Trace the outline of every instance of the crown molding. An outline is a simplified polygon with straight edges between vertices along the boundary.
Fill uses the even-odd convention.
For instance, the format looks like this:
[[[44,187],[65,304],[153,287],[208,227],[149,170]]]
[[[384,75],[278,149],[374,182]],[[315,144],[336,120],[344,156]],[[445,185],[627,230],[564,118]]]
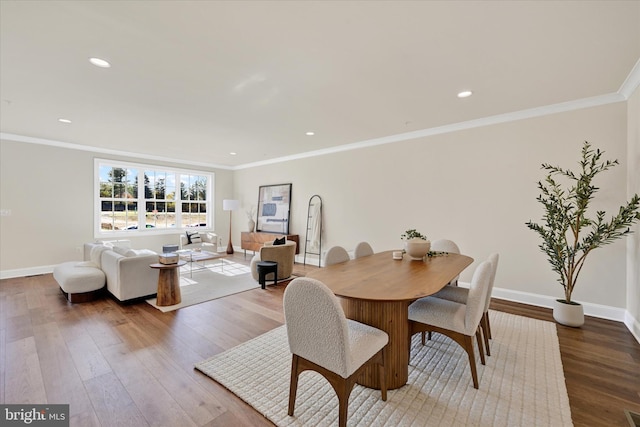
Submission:
[[[640,57],[618,91],[624,98],[628,100],[634,92],[640,85]]]
[[[344,145],[287,156],[236,166],[233,170],[238,170],[302,159],[380,145],[405,141],[420,138],[449,133],[475,128],[549,115],[626,101],[628,99],[622,94],[617,92],[609,94],[586,98],[513,112],[441,126],[415,131],[382,137]]]
[[[139,159],[159,161],[193,166],[197,167],[214,168],[229,170],[233,170],[233,167],[222,165],[171,158],[144,153],[138,153],[83,145],[48,139],[40,138],[8,133],[0,132],[0,139],[9,141],[43,145],[69,149],[104,154],[128,157]]]

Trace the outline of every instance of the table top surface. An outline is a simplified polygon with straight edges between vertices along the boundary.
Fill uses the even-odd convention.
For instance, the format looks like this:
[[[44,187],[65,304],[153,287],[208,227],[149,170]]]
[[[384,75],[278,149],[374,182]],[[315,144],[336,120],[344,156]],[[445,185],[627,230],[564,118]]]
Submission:
[[[194,250],[187,249],[176,251],[180,258],[186,261],[200,261],[209,260],[226,257],[228,253],[224,252],[211,252],[202,250],[198,251]]]
[[[150,265],[151,268],[162,269],[173,269],[186,265],[186,261],[181,260],[176,263],[168,264],[155,263]]]
[[[425,261],[419,260],[412,260],[406,254],[401,261],[392,258],[393,251],[386,251],[326,267],[310,272],[307,276],[321,281],[326,285],[339,297],[363,300],[382,301],[411,301],[436,293],[459,274],[474,261],[472,257],[456,254],[447,254],[431,257],[427,257]]]

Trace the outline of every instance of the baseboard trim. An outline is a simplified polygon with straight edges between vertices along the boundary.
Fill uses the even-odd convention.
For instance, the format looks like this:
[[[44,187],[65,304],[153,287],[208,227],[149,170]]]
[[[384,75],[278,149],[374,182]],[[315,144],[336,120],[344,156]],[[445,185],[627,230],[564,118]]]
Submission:
[[[639,320],[634,318],[628,311],[626,311],[625,316],[624,322],[632,334],[636,339],[640,344],[640,322]]]
[[[6,270],[0,271],[0,279],[5,279],[21,277],[25,277],[52,273],[56,265],[48,265],[50,266],[45,266],[31,267],[22,269]]]

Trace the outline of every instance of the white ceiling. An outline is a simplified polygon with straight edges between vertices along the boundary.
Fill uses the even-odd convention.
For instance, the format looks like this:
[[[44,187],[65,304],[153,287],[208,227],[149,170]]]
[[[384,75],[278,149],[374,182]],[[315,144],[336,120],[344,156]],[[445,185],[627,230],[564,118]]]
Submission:
[[[37,138],[119,152],[138,153],[187,162],[232,167],[382,138],[418,131],[562,103],[618,94],[640,56],[640,1],[455,1],[280,1],[0,1],[0,96],[0,130],[4,135]],[[111,61],[110,69],[97,68],[87,61],[94,56]],[[471,98],[458,99],[455,94],[464,88],[475,91]],[[58,118],[71,118],[72,124],[58,123]],[[317,133],[312,137],[304,135],[309,129]]]

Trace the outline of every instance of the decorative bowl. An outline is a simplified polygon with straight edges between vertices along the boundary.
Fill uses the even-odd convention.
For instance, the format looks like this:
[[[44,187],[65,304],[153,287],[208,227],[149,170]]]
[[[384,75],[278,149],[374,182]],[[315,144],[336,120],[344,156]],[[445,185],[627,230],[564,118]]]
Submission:
[[[430,241],[416,238],[406,241],[405,242],[405,250],[408,255],[415,260],[422,260],[428,253],[430,251],[431,245]]]

